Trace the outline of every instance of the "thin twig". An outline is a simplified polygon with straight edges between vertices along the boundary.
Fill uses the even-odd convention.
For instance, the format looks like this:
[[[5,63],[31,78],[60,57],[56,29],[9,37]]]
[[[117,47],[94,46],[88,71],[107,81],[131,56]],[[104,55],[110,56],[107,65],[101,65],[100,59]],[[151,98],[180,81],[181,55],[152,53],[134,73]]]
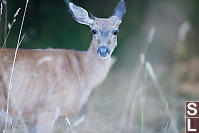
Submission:
[[[1,23],[3,10],[3,5],[1,1],[0,6],[0,36],[1,34]],[[0,40],[1,42],[1,37]]]
[[[4,22],[4,40],[5,40],[7,32],[7,0],[3,0],[4,10],[5,19]]]
[[[21,25],[18,38],[17,44],[19,44],[20,43],[22,31],[24,23],[26,13],[28,4],[29,2],[29,0],[27,0],[26,3],[24,12]]]
[[[12,82],[13,76],[15,65],[17,54],[19,47],[24,37],[24,35],[21,39],[21,35],[23,27],[24,22],[27,9],[28,4],[29,2],[29,0],[27,0],[26,3],[24,12],[22,20],[20,29],[18,37],[17,46],[15,51],[14,58],[12,66],[10,78],[9,83],[8,89],[7,100],[7,109],[6,111],[9,116],[9,109],[10,95],[10,91],[12,87]],[[5,129],[7,132],[7,124],[8,118],[6,118],[6,124]]]
[[[144,110],[145,100],[146,94],[145,96],[146,92],[145,94],[146,88],[147,77],[147,73],[146,64],[144,70],[144,75],[142,87],[141,90],[142,88],[141,102],[141,133],[144,133]]]
[[[70,128],[72,133],[74,133],[71,122],[70,121],[66,115],[65,120],[66,120],[65,123],[66,121],[66,126],[69,125]],[[67,124],[67,123],[68,123],[69,124]]]
[[[3,10],[3,5],[1,1],[0,8],[0,21],[1,23],[1,18]]]
[[[7,33],[5,38],[4,41],[3,45],[1,49],[1,54],[2,52],[4,47],[6,47],[7,40],[9,35],[12,28],[12,27],[16,21],[16,17],[18,16],[19,12],[21,9],[22,8],[18,8],[18,9],[14,15],[13,20],[8,29],[8,33]]]
[[[164,129],[163,133],[166,133],[168,129],[169,123],[169,122],[168,120]]]
[[[9,83],[8,89],[7,100],[7,107],[6,114],[7,112],[6,123],[5,130],[7,130],[7,125],[9,113],[9,107],[10,95],[10,91],[12,87],[12,82],[14,71],[16,59],[18,50],[20,45],[22,41],[22,39],[19,43],[19,45],[18,43],[15,51],[15,52],[12,66],[10,78]],[[23,39],[25,35],[21,38]]]
[[[126,118],[125,119],[125,114],[130,111],[129,117],[130,116],[132,119],[134,116],[134,109],[135,101],[132,101],[136,95],[137,94],[137,90],[136,88],[141,76],[142,72],[145,67],[145,56],[147,51],[149,47],[153,41],[156,31],[156,28],[153,26],[152,26],[149,31],[149,33],[147,39],[146,45],[143,47],[142,52],[140,56],[140,61],[135,70],[136,71],[133,71],[131,78],[130,84],[128,88],[126,99],[126,100],[123,111],[124,117],[122,117],[120,123],[121,129],[126,129],[124,128],[126,124],[124,123],[126,122],[124,122]],[[129,125],[128,123],[127,125]]]
[[[147,70],[149,74],[149,75],[154,83],[156,87],[157,92],[158,92],[164,106],[167,107],[167,111],[168,112],[166,112],[170,120],[172,126],[173,126],[175,125],[175,127],[172,127],[177,131],[175,132],[179,132],[177,128],[176,129],[176,124],[175,124],[174,119],[171,114],[171,111],[169,107],[166,106],[168,106],[168,103],[165,97],[164,96],[158,80],[154,70],[152,66],[148,61],[146,64]]]

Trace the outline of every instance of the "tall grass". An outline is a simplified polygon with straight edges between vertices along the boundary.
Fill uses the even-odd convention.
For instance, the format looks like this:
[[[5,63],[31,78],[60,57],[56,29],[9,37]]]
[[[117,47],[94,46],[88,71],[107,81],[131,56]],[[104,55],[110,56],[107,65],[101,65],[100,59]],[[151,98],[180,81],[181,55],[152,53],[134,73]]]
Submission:
[[[7,113],[5,123],[5,127],[3,131],[5,133],[9,132],[8,131],[8,120],[10,117],[9,110],[10,102],[15,102],[14,97],[10,98],[10,92],[12,88],[12,82],[15,66],[16,59],[17,57],[17,53],[20,46],[25,36],[25,33],[22,37],[22,32],[25,18],[28,5],[29,1],[30,0],[26,0],[25,8],[24,11],[23,15],[19,32],[18,37],[17,43],[14,55],[14,57],[11,69],[11,73],[9,81],[9,84],[7,90],[7,96],[6,113]],[[7,40],[9,36],[10,31],[11,31],[13,25],[16,21],[16,17],[17,17],[21,8],[18,9],[14,15],[13,20],[10,25],[7,22],[7,1],[5,0],[3,0],[3,4],[1,4],[1,15],[2,15],[3,6],[2,5],[4,5],[4,21],[5,19],[4,26],[4,41],[3,45],[1,49],[1,54],[4,47],[6,47]],[[25,132],[28,132],[27,126],[26,126],[24,121],[21,115],[20,111],[17,107],[16,104],[14,104],[21,121],[22,125],[24,125]],[[11,125],[13,129],[14,132],[15,125],[13,126],[11,121]],[[8,30],[7,32],[7,28],[8,26]]]
[[[4,40],[3,45],[1,51],[2,53],[3,48],[6,47],[8,37],[13,26],[16,21],[16,19],[21,9],[22,8],[18,8],[18,9],[14,15],[13,20],[12,22],[8,24],[8,32],[7,32],[5,37]]]

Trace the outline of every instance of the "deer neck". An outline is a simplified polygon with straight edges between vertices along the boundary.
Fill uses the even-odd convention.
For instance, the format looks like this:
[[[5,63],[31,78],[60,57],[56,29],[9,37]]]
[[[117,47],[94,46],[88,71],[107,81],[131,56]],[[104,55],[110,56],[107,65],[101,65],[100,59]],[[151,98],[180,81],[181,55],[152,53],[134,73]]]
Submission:
[[[88,68],[87,68],[90,81],[91,84],[90,85],[91,88],[95,87],[102,82],[108,73],[111,65],[111,58],[110,56],[104,59],[100,58],[97,53],[97,48],[95,47],[96,45],[95,46],[95,41],[92,41],[90,46],[87,52],[86,53],[86,60]]]

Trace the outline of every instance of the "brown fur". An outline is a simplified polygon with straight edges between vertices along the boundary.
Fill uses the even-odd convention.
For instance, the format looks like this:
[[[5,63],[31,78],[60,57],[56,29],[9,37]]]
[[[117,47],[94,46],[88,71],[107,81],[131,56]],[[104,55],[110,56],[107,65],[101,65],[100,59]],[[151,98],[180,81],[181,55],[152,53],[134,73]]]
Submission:
[[[92,90],[104,80],[115,60],[110,57],[117,44],[117,37],[114,33],[118,28],[121,21],[121,15],[120,11],[125,14],[124,1],[120,1],[119,5],[115,11],[118,16],[114,16],[105,19],[101,18],[96,18],[92,21],[88,16],[87,11],[71,3],[69,5],[70,8],[76,21],[82,24],[86,24],[99,33],[94,35],[89,49],[88,51],[82,52],[71,50],[52,49],[40,50],[35,50],[19,49],[17,56],[12,81],[12,85],[10,89],[10,101],[8,101],[8,97],[7,95],[15,50],[6,48],[1,51],[0,60],[0,110],[6,110],[6,106],[7,102],[10,102],[9,110],[9,114],[18,117],[22,117],[25,122],[35,125],[36,129],[31,131],[35,132],[42,133],[51,133],[56,119],[63,116],[68,117],[78,112],[85,103]],[[97,49],[104,44],[110,51],[109,55],[102,58],[97,53]],[[102,34],[106,32],[106,35]]]
[[[65,116],[70,116],[73,114],[78,112],[87,100],[88,97],[93,88],[100,84],[106,76],[111,66],[111,58],[103,60],[99,59],[92,47],[86,52],[81,52],[69,50],[53,49],[39,50],[35,50],[19,49],[18,51],[12,82],[12,87],[10,90],[11,103],[9,109],[11,111],[10,114],[18,116],[16,108],[21,112],[24,120],[33,123],[35,122],[42,126],[43,121],[45,121],[45,125],[50,124],[48,125],[52,125],[55,118],[54,117],[57,110],[60,110],[58,117]],[[0,63],[0,100],[1,98],[0,106],[0,110],[5,109],[6,105],[7,93],[8,86],[11,73],[11,69],[14,56],[15,49],[7,49],[7,48],[2,51],[0,58],[1,62]]]

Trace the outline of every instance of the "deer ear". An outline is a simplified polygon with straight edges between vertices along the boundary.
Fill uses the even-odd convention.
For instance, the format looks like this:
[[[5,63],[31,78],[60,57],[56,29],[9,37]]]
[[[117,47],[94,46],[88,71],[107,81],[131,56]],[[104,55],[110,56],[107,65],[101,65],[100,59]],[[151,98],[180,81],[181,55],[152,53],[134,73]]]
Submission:
[[[123,16],[126,12],[126,8],[124,0],[121,0],[117,6],[114,10],[113,16],[115,16],[119,19],[121,20]]]
[[[81,24],[85,24],[90,26],[93,22],[93,20],[89,17],[88,12],[84,9],[70,2],[69,5],[70,10],[71,10],[73,17],[77,22]]]

